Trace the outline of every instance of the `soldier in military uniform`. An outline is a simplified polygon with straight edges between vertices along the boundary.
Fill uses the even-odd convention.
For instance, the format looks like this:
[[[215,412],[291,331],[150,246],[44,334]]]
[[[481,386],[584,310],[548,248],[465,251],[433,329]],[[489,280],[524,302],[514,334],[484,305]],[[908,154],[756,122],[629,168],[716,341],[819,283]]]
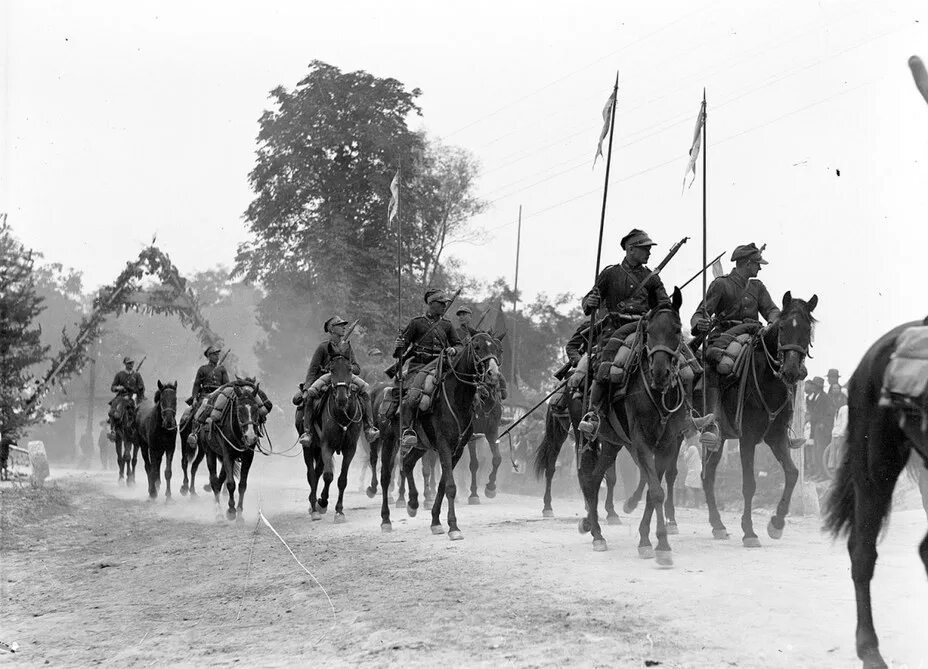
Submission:
[[[305,392],[304,409],[304,423],[305,429],[302,441],[307,444],[311,433],[310,427],[315,416],[316,402],[322,395],[325,384],[315,383],[329,374],[329,363],[332,358],[338,356],[347,358],[351,365],[352,377],[351,384],[356,388],[362,412],[362,420],[368,442],[378,439],[379,431],[373,426],[371,403],[368,383],[360,376],[360,369],[350,342],[343,341],[348,322],[338,316],[333,316],[324,322],[324,332],[329,335],[329,340],[319,344],[311,360],[304,383]]]
[[[457,331],[449,320],[443,317],[450,299],[441,290],[432,288],[426,291],[423,299],[427,305],[427,313],[412,319],[395,341],[393,357],[397,359],[400,368],[408,359],[407,375],[412,375],[430,362],[438,358],[444,350],[450,355],[455,355],[464,348]],[[403,441],[407,446],[415,444],[417,440],[411,422],[403,421],[409,426],[403,435]],[[389,401],[385,401],[382,406],[382,417],[392,416],[395,406],[392,393]]]
[[[123,358],[124,369],[116,373],[110,390],[117,395],[109,402],[110,406],[108,417],[110,428],[109,436],[111,440],[115,440],[115,412],[117,400],[121,398],[128,398],[136,403],[144,398],[145,388],[142,378],[138,372],[134,371],[135,361],[129,356]]]
[[[368,360],[366,365],[362,370],[361,376],[369,385],[373,385],[385,382],[387,378],[383,370],[383,351],[379,348],[375,347],[368,350]]]
[[[209,346],[204,353],[208,360],[207,364],[201,365],[196,372],[192,390],[193,406],[197,407],[203,398],[229,382],[229,376],[225,367],[219,364],[220,350],[213,346]]]
[[[760,315],[770,324],[774,323],[780,318],[780,311],[771,298],[767,289],[757,276],[763,265],[768,264],[755,244],[751,243],[736,247],[730,259],[737,264],[730,274],[715,278],[707,289],[705,301],[700,303],[691,319],[692,333],[696,335],[705,335],[707,344],[712,344],[722,333],[738,325],[751,322],[759,323]],[[719,416],[719,397],[718,374],[712,365],[706,364],[704,380],[707,410]]]
[[[462,342],[466,342],[471,337],[478,332],[477,330],[470,325],[472,314],[471,308],[465,305],[463,305],[457,309],[456,313],[459,323],[457,330],[459,338]]]

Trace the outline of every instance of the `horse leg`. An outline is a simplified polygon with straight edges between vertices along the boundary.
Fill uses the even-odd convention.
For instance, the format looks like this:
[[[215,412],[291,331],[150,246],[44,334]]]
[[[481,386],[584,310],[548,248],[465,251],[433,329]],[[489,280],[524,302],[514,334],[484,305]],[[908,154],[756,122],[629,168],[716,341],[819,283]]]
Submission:
[[[323,514],[327,511],[330,486],[334,478],[334,454],[328,443],[324,442],[320,446],[321,454],[322,468],[323,488],[317,504]]]
[[[760,542],[754,531],[752,517],[752,502],[756,489],[756,483],[754,473],[755,441],[743,435],[740,445],[740,454],[742,474],[743,511],[741,521],[741,525],[743,532],[743,546],[748,547],[760,547]]]
[[[149,487],[149,498],[153,499],[157,498],[160,485],[160,473],[161,455],[156,447],[147,446],[141,449],[144,467],[146,471]]]
[[[373,443],[369,444],[369,464],[371,472],[371,480],[370,484],[366,490],[366,493],[369,498],[374,498],[376,495],[378,487],[377,476],[377,468],[379,445],[380,439],[376,439]]]
[[[657,518],[656,536],[658,544],[654,554],[659,565],[667,567],[672,566],[671,548],[668,541],[663,508],[664,492],[661,483],[663,472],[661,465],[653,452],[646,448],[639,453],[639,466],[643,476],[648,480],[647,507],[653,510]],[[638,547],[645,546],[650,547],[648,536],[650,528],[650,514],[646,514],[648,521],[647,526],[640,527],[641,541]],[[640,438],[636,443],[641,443]]]
[[[381,511],[381,528],[382,532],[388,532],[392,531],[392,525],[390,517],[389,500],[389,488],[392,476],[394,453],[396,446],[393,436],[390,431],[384,430],[381,434],[380,442],[382,445],[381,454],[381,469],[380,478],[382,502]]]
[[[410,517],[415,517],[419,509],[418,493],[413,474],[415,465],[421,457],[424,452],[417,448],[411,450],[402,461],[402,479],[408,483],[409,500],[406,506],[407,512]]]
[[[225,473],[225,482],[228,495],[228,506],[226,515],[229,520],[233,520],[236,518],[235,499],[235,495],[236,485],[234,475],[234,464],[230,454],[227,449],[223,446],[222,459],[222,468]]]
[[[703,470],[703,485],[709,517],[709,521],[712,527],[713,538],[718,539],[729,539],[729,534],[721,519],[716,500],[714,488],[717,469],[721,459],[724,446],[722,444],[717,451],[708,453],[705,462]]]
[[[463,540],[463,535],[458,526],[455,512],[456,484],[453,473],[454,467],[454,461],[448,441],[443,435],[437,435],[437,446],[439,462],[442,470],[441,474],[444,485],[443,495],[448,504],[447,519],[449,540]]]
[[[123,456],[123,450],[120,436],[117,434],[116,438],[114,442],[114,447],[116,451],[117,462],[119,470],[119,475],[118,479],[121,483],[124,479],[124,472],[125,462]]]
[[[665,462],[665,470],[666,492],[664,506],[664,513],[666,518],[667,534],[672,535],[679,534],[678,528],[675,518],[675,511],[674,488],[678,473],[677,466],[677,461],[680,447],[678,443],[671,451]]]
[[[205,446],[198,444],[197,449],[191,466],[190,481],[189,489],[191,497],[197,496],[195,484],[195,476],[199,466],[205,455]]]
[[[469,469],[471,477],[470,495],[468,499],[468,504],[474,505],[480,503],[480,499],[477,493],[477,475],[479,468],[479,462],[477,454],[477,439],[472,437],[468,442],[469,464]]]
[[[613,466],[620,447],[606,442],[602,442],[599,457],[594,459],[594,450],[588,451],[583,455],[580,468],[583,494],[585,499],[587,515],[579,523],[578,530],[582,533],[590,532],[593,538],[593,551],[604,551],[608,548],[602,533],[598,518],[598,495],[606,471]]]
[[[308,500],[310,504],[309,511],[312,520],[321,520],[321,515],[317,508],[316,488],[318,481],[315,465],[314,450],[314,446],[303,446],[302,449],[304,462],[306,469],[306,477],[309,488],[309,493]]]
[[[793,492],[798,479],[798,470],[789,453],[788,436],[784,429],[782,436],[778,435],[776,439],[771,439],[770,447],[775,457],[780,464],[784,472],[784,489],[780,500],[777,506],[775,515],[770,518],[767,528],[768,535],[775,540],[781,538],[785,524],[785,517],[788,512]]]
[[[165,484],[165,495],[166,501],[170,499],[172,495],[171,489],[172,471],[172,464],[175,447],[173,441],[171,444],[164,452],[165,462],[164,474]]]
[[[645,487],[647,482],[643,474],[639,470],[639,476],[636,488],[623,504],[623,511],[628,514],[635,510],[643,495]]]
[[[485,495],[491,499],[496,496],[497,488],[496,482],[499,468],[502,462],[502,458],[498,441],[498,426],[494,424],[488,428],[485,437],[489,446],[491,454],[491,470],[489,474],[488,482],[485,488]],[[490,423],[496,423],[492,419]]]
[[[181,467],[183,475],[183,482],[179,492],[183,496],[187,495],[190,490],[190,480],[188,476],[188,467],[190,463],[189,452],[189,448],[186,443],[187,434],[186,436],[183,430],[180,435],[181,439]]]
[[[130,440],[129,443],[129,447],[131,454],[131,476],[127,475],[127,479],[134,485],[135,479],[135,474],[137,466],[137,462],[139,450],[138,444]]]
[[[554,517],[551,491],[553,478],[556,471],[557,460],[561,449],[566,438],[566,433],[565,438],[560,440],[560,443],[553,448],[545,462],[545,491],[543,497],[543,517]],[[554,439],[546,434],[544,439]],[[544,443],[538,449],[544,449]]]
[[[238,503],[236,509],[237,513],[236,520],[243,523],[243,501],[247,486],[248,474],[254,458],[254,450],[246,450],[242,456],[240,472],[240,477],[238,485]]]
[[[348,471],[356,451],[356,444],[348,444],[343,447],[342,452],[342,458],[341,471],[337,481],[338,489],[338,496],[335,509],[334,522],[339,523],[345,522],[345,516],[343,510],[343,499],[346,486],[347,488]]]
[[[401,509],[406,507],[406,479],[402,462],[402,458],[398,458],[399,462],[397,464],[397,494],[394,508]]]
[[[605,507],[607,514],[607,525],[620,525],[621,521],[615,510],[614,503],[614,492],[617,479],[616,471],[617,467],[617,458],[612,466],[605,470],[604,475],[606,486],[606,492]]]
[[[220,502],[220,498],[219,494],[221,489],[222,479],[216,474],[217,459],[215,454],[211,451],[209,451],[206,456],[206,461],[209,474],[209,484],[214,496],[214,500],[216,505],[217,513],[221,515],[221,512],[219,508]]]

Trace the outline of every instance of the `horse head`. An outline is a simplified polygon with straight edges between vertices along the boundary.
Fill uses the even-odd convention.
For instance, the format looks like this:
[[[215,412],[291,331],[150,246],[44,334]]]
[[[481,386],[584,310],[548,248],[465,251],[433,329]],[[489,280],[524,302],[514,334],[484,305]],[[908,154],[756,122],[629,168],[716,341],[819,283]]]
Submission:
[[[233,429],[240,437],[245,446],[254,447],[258,440],[259,403],[258,392],[258,385],[250,385],[237,383],[233,385],[234,395]]]
[[[158,389],[154,396],[154,402],[159,408],[161,419],[161,425],[164,430],[177,430],[177,425],[176,421],[177,399],[176,391],[177,389],[177,382],[163,384],[159,379],[157,383]]]
[[[819,300],[816,294],[807,301],[792,297],[788,290],[784,295],[781,315],[775,328],[776,336],[776,353],[780,376],[787,384],[794,384],[803,377],[803,363],[811,347],[816,319],[811,315]]]
[[[478,332],[471,337],[465,349],[465,353],[470,355],[476,376],[481,383],[492,385],[498,385],[500,380],[500,372],[499,363],[502,353],[501,339],[503,335],[498,338],[489,332]]]
[[[659,303],[651,296],[649,302],[650,310],[646,317],[646,334],[645,347],[651,375],[651,386],[662,392],[666,391],[676,378],[678,362],[678,354],[682,341],[682,324],[679,313],[682,302],[682,293],[675,286],[670,304]]]
[[[342,412],[347,410],[350,393],[351,382],[353,374],[350,361],[347,357],[340,355],[336,355],[330,359],[328,367],[330,375],[330,379],[334,393],[336,409]]]

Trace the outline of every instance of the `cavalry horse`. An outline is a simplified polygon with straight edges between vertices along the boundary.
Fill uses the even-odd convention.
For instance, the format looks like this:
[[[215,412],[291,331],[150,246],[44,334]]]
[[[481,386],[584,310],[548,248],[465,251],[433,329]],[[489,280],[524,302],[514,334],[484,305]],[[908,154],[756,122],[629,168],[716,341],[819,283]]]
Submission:
[[[552,481],[557,468],[557,461],[564,443],[572,430],[574,435],[575,452],[579,443],[577,427],[582,417],[582,399],[571,397],[568,402],[568,416],[559,415],[549,404],[546,410],[544,435],[534,456],[533,467],[536,479],[545,478],[545,490],[543,496],[543,517],[548,518],[556,517],[552,505]],[[614,491],[617,480],[617,470],[621,472],[626,493],[632,488],[633,479],[617,459],[615,467],[607,469],[604,475],[607,488],[605,502],[608,525],[621,525],[621,520],[614,507]]]
[[[137,418],[137,426],[138,442],[147,474],[149,498],[156,499],[161,482],[160,471],[162,457],[165,462],[164,478],[166,500],[171,497],[172,462],[174,454],[177,436],[176,412],[177,408],[177,382],[163,384],[158,380],[158,388],[153,399],[153,403],[145,402],[139,407]]]
[[[125,480],[127,486],[134,486],[137,460],[139,451],[136,419],[137,407],[135,400],[130,396],[122,394],[112,400],[114,420],[113,424],[114,442],[119,470],[119,481]]]
[[[183,475],[183,481],[180,491],[181,495],[189,494],[193,497],[197,496],[195,485],[195,478],[197,470],[206,452],[197,445],[192,447],[188,442],[188,438],[192,431],[195,423],[194,418],[199,405],[195,404],[182,417],[180,429],[181,463]],[[204,488],[210,490],[209,483]]]
[[[462,352],[452,359],[442,352],[439,362],[438,382],[433,393],[431,413],[419,416],[418,436],[420,445],[402,456],[402,468],[409,487],[408,515],[415,516],[419,509],[418,494],[412,474],[415,464],[423,454],[422,446],[436,450],[441,468],[441,475],[432,509],[431,531],[434,535],[446,532],[441,524],[440,515],[444,497],[448,500],[448,535],[451,540],[464,539],[458,526],[455,511],[456,486],[453,471],[473,430],[473,423],[478,392],[488,396],[488,388],[499,384],[499,358],[502,346],[489,333],[479,332],[466,343]],[[381,432],[382,462],[391,462],[398,447],[397,429],[398,419],[391,416],[388,433]],[[387,494],[390,475],[390,467],[381,467],[382,504],[382,531],[388,532],[392,529]]]
[[[210,478],[210,484],[218,510],[220,503],[220,492],[222,484],[226,484],[229,497],[226,515],[229,520],[242,520],[243,502],[249,471],[253,461],[255,451],[260,447],[262,402],[259,398],[259,384],[250,380],[238,380],[228,385],[233,389],[230,399],[219,420],[211,425],[197,425],[198,448],[201,452],[198,458],[205,452]],[[234,478],[236,463],[240,464],[238,489],[239,493],[237,507],[235,503],[236,484]],[[217,461],[221,462],[221,468],[217,476]]]
[[[855,590],[857,609],[856,649],[865,669],[885,669],[887,665],[881,656],[872,616],[870,586],[877,558],[876,545],[884,520],[891,510],[893,489],[913,449],[928,468],[928,432],[920,412],[879,404],[885,372],[899,336],[907,327],[928,325],[927,320],[898,326],[883,336],[868,350],[848,383],[848,418],[847,437],[842,461],[827,500],[825,528],[836,537],[845,532],[849,533],[848,550],[852,565],[851,574]],[[923,564],[928,571],[928,534],[917,548]]]
[[[686,390],[678,372],[678,352],[683,344],[682,327],[679,311],[682,301],[680,290],[675,288],[669,305],[651,302],[649,311],[638,326],[645,338],[639,345],[636,361],[625,370],[630,375],[624,395],[610,398],[610,404],[621,429],[628,437],[631,451],[640,471],[642,480],[647,483],[646,505],[639,527],[639,556],[643,558],[656,557],[659,565],[672,566],[672,557],[664,506],[665,500],[662,481],[667,474],[668,496],[672,494],[675,465],[680,446],[680,436],[688,419]],[[587,517],[581,521],[580,532],[592,532],[594,551],[604,551],[607,547],[597,518],[597,509],[599,489],[605,472],[613,467],[617,455],[623,445],[622,441],[608,438],[600,432],[601,451],[591,472],[592,458],[581,458],[581,483],[587,506]],[[656,534],[658,545],[655,552],[650,541],[651,518],[655,511],[657,516]]]
[[[785,473],[784,491],[766,530],[772,539],[781,539],[793,490],[798,478],[798,470],[790,455],[789,430],[796,384],[804,374],[804,360],[809,353],[816,319],[811,315],[819,300],[815,294],[807,301],[792,297],[789,291],[783,297],[781,316],[777,322],[759,331],[754,337],[754,348],[739,382],[720,387],[722,414],[719,418],[722,442],[717,450],[708,452],[705,459],[703,484],[713,537],[717,539],[726,539],[730,536],[720,518],[714,488],[717,468],[721,458],[724,439],[739,438],[744,506],[741,521],[744,547],[759,547],[761,542],[754,531],[752,517],[752,502],[756,487],[754,468],[755,447],[762,440],[767,443]]]
[[[302,448],[307,471],[307,479],[310,487],[309,500],[312,520],[320,520],[328,505],[329,489],[334,477],[334,453],[340,453],[342,457],[340,473],[337,482],[338,494],[333,522],[342,523],[346,520],[343,510],[343,499],[348,477],[348,471],[355,454],[362,426],[362,406],[357,391],[351,387],[352,373],[350,360],[341,354],[330,358],[329,369],[331,386],[320,400],[321,406],[306,429],[310,431],[310,444]],[[324,484],[321,494],[317,500],[316,490],[318,485],[320,468]]]
[[[488,398],[478,400],[478,404],[474,418],[473,434],[468,441],[469,463],[471,478],[468,504],[480,504],[480,498],[477,491],[477,475],[480,465],[477,452],[477,435],[483,435],[488,443],[491,453],[492,465],[484,491],[487,498],[494,499],[497,493],[496,486],[497,473],[502,461],[498,441],[499,429],[502,418],[502,404],[498,388],[492,389]]]

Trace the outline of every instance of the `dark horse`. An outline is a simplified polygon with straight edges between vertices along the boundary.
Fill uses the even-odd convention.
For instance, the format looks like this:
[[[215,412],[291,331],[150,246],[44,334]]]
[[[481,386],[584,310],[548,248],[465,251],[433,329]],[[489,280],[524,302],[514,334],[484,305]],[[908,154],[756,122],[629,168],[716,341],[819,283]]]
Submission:
[[[468,440],[469,466],[471,477],[469,504],[480,504],[480,498],[477,491],[477,475],[479,468],[479,461],[477,453],[477,435],[484,435],[490,449],[492,466],[484,492],[487,498],[493,499],[496,495],[496,482],[498,470],[502,461],[498,441],[499,428],[502,417],[502,405],[498,389],[494,389],[487,398],[479,400],[474,419],[473,436]]]
[[[113,409],[115,418],[113,427],[115,447],[119,469],[119,481],[125,480],[128,486],[134,485],[135,479],[135,473],[139,449],[136,418],[137,414],[137,406],[135,401],[131,396],[120,395],[113,400]]]
[[[227,518],[242,520],[243,500],[247,485],[248,475],[261,434],[260,415],[261,402],[258,397],[259,385],[248,381],[235,381],[231,386],[233,393],[228,405],[219,420],[211,426],[197,425],[198,448],[205,453],[210,477],[210,486],[214,494],[216,503],[219,509],[221,485],[225,482],[229,495]],[[234,462],[240,462],[239,496],[237,507],[235,503]],[[221,468],[217,477],[216,468],[217,460],[221,460]]]
[[[186,412],[181,421],[180,429],[181,461],[183,476],[183,482],[179,492],[183,495],[189,494],[193,497],[197,495],[195,484],[195,476],[198,468],[206,453],[198,444],[193,446],[189,444],[188,438],[192,431],[195,424],[194,418],[199,405],[194,405]],[[209,484],[204,487],[209,491]]]
[[[340,474],[337,481],[338,491],[334,520],[337,524],[345,522],[343,503],[344,492],[347,485],[348,471],[356,451],[358,439],[361,432],[362,406],[356,390],[351,389],[352,372],[350,359],[338,354],[329,360],[330,387],[324,397],[320,399],[322,409],[316,412],[311,425],[306,427],[311,433],[310,446],[304,446],[303,451],[310,491],[309,496],[311,520],[319,520],[328,507],[329,488],[334,478],[334,453],[340,453],[342,457]],[[324,484],[322,492],[317,501],[316,492],[320,467]]]
[[[688,417],[686,389],[678,373],[678,353],[682,344],[682,327],[679,312],[683,296],[675,287],[670,305],[651,303],[650,310],[639,327],[644,336],[636,364],[628,368],[630,376],[624,396],[612,397],[611,405],[622,429],[627,435],[642,478],[647,484],[646,505],[639,528],[639,556],[643,558],[657,557],[658,563],[664,566],[673,565],[664,508],[665,496],[661,483],[666,474],[676,471],[675,464],[680,445],[680,437]],[[605,472],[613,467],[623,442],[601,436],[601,451],[592,470],[581,459],[581,484],[587,504],[587,522],[581,521],[581,531],[588,529],[593,535],[593,550],[607,550],[597,516],[598,493]],[[650,540],[651,516],[656,511],[657,517],[656,533],[658,545],[655,553]],[[673,476],[668,478],[668,487],[672,494]]]
[[[721,389],[722,416],[718,417],[722,426],[722,439],[739,438],[744,506],[741,522],[744,547],[759,547],[760,542],[753,529],[752,502],[756,487],[754,472],[755,447],[763,439],[783,469],[785,478],[784,490],[776,509],[767,526],[768,535],[775,539],[781,539],[793,490],[798,478],[798,471],[790,455],[789,429],[796,383],[804,373],[803,363],[811,345],[815,321],[812,313],[819,301],[815,294],[808,302],[792,297],[789,291],[784,295],[781,316],[777,322],[765,328],[756,334],[753,353],[741,382]],[[729,535],[719,515],[714,489],[716,472],[722,453],[722,447],[709,452],[705,461],[703,483],[713,536],[718,539],[727,539]],[[741,412],[740,430],[731,420]]]
[[[463,452],[464,447],[472,433],[477,393],[489,394],[488,388],[499,384],[500,343],[489,334],[481,332],[474,335],[465,345],[463,351],[452,360],[443,353],[439,365],[439,378],[432,399],[432,409],[429,414],[420,415],[418,434],[420,444],[436,450],[442,471],[432,509],[432,534],[444,534],[440,519],[441,506],[444,498],[448,499],[448,533],[451,540],[464,539],[458,526],[455,511],[456,485],[452,471]],[[402,468],[409,487],[408,515],[415,516],[419,509],[418,494],[412,474],[415,464],[423,454],[422,448],[413,448],[402,458]],[[391,462],[397,445],[397,417],[391,417],[388,436],[381,432],[382,454],[383,462]],[[387,495],[390,467],[381,467],[382,504],[382,531],[392,530]]]
[[[885,371],[899,335],[908,327],[928,324],[923,322],[912,322],[893,329],[878,340],[866,353],[851,378],[848,387],[848,421],[846,445],[837,476],[826,503],[826,528],[836,536],[849,531],[848,550],[852,565],[851,572],[857,603],[856,649],[865,669],[886,668],[886,664],[880,654],[871,611],[870,585],[877,557],[876,543],[884,520],[891,510],[892,495],[897,480],[912,450],[916,451],[928,467],[928,439],[921,416],[915,411],[913,416],[901,408],[878,406]],[[928,536],[919,544],[919,555],[928,571]]]
[[[165,461],[165,497],[169,499],[171,495],[172,462],[177,438],[176,410],[177,406],[177,382],[162,384],[160,380],[152,403],[145,402],[139,408],[137,421],[138,441],[148,478],[149,497],[155,499],[161,484],[160,468],[163,457]]]

